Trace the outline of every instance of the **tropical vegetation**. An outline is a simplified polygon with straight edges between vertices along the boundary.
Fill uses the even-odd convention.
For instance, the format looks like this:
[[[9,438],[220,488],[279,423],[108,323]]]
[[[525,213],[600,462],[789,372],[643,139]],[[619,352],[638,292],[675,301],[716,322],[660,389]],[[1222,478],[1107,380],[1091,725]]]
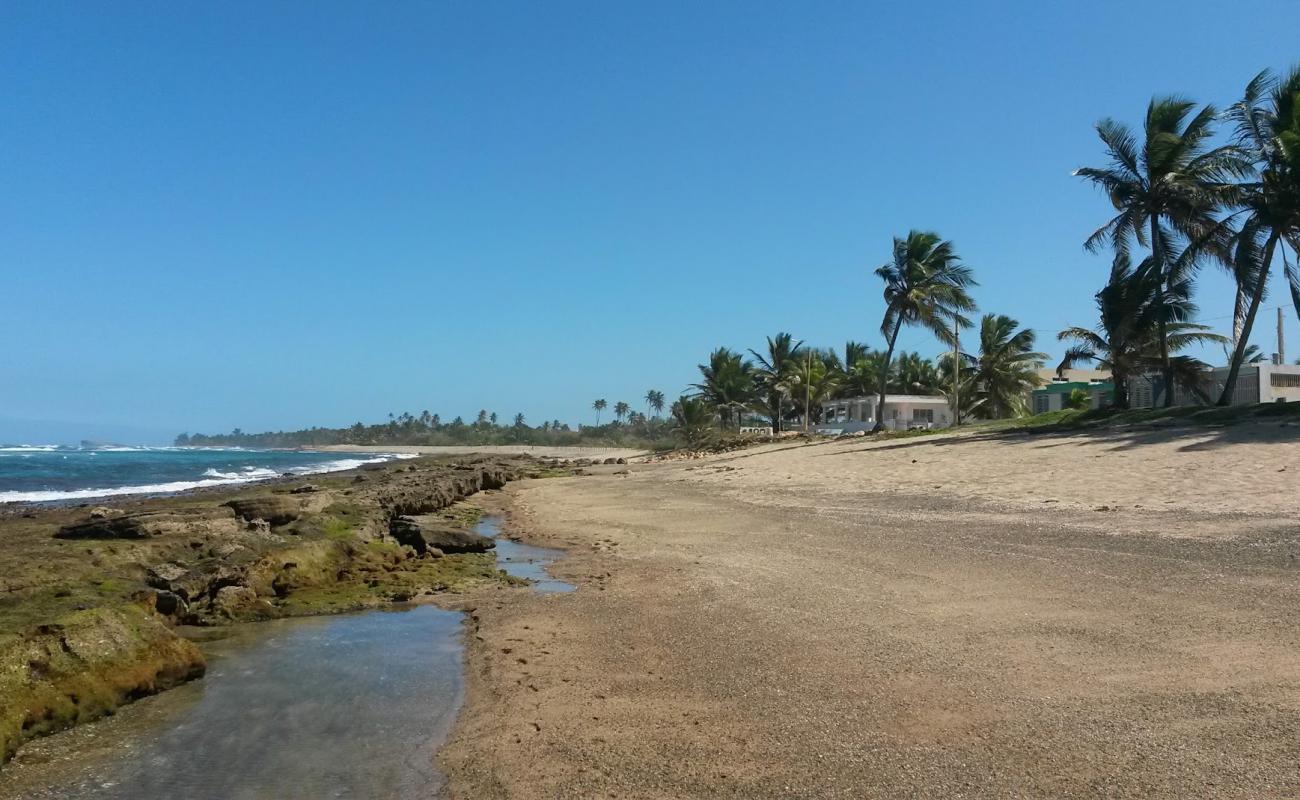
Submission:
[[[1279,77],[1261,71],[1225,113],[1179,96],[1156,96],[1147,106],[1139,130],[1107,117],[1095,125],[1105,159],[1104,166],[1078,168],[1074,174],[1102,190],[1114,212],[1082,242],[1088,251],[1111,250],[1109,277],[1095,296],[1097,317],[1090,325],[1066,327],[1056,337],[1067,345],[1058,372],[1089,361],[1112,375],[1115,408],[1129,409],[1139,388],[1145,401],[1167,406],[1183,401],[1230,403],[1242,365],[1262,360],[1263,354],[1249,340],[1278,262],[1294,306],[1300,307],[1300,68]],[[556,420],[529,427],[520,413],[509,426],[498,426],[496,414],[481,410],[472,424],[428,414],[391,416],[387,423],[271,434],[184,435],[177,442],[195,444],[306,445],[328,443],[563,443],[636,436],[651,442],[671,435],[695,443],[708,435],[757,426],[779,431],[818,424],[827,400],[872,397],[879,431],[887,397],[898,394],[944,395],[958,422],[970,419],[1008,419],[1028,414],[1027,401],[1048,356],[1037,350],[1036,332],[1006,314],[986,313],[980,318],[975,352],[961,350],[962,332],[974,326],[976,280],[952,243],[932,231],[915,229],[893,240],[889,259],[873,272],[883,289],[879,348],[852,338],[840,348],[811,345],[788,331],[776,333],[755,349],[714,348],[698,367],[698,380],[671,404],[663,392],[651,388],[643,395],[644,413],[621,399],[612,405],[614,420],[602,425],[607,399],[592,401],[596,425],[572,429]],[[1235,282],[1231,339],[1198,322],[1194,298],[1201,270],[1210,265],[1223,269]],[[1216,342],[1224,347],[1230,369],[1221,385],[1210,380],[1209,366],[1190,352]],[[899,347],[904,329],[916,329],[931,337],[941,354],[936,360]],[[1091,404],[1086,392],[1066,398],[1070,409]],[[1218,126],[1230,122],[1231,133],[1220,136]]]

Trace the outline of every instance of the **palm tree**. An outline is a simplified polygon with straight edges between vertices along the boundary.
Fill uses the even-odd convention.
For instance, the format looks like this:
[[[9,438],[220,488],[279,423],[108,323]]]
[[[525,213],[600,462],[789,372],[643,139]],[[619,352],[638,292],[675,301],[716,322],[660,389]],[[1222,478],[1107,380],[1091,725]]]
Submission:
[[[758,363],[755,373],[756,382],[763,393],[762,403],[763,409],[771,418],[774,432],[780,432],[784,413],[784,400],[790,389],[795,363],[801,354],[802,341],[794,342],[790,333],[782,332],[773,337],[767,337],[767,353],[763,355],[751,350],[749,351]]]
[[[1228,228],[1217,216],[1221,208],[1232,204],[1237,193],[1233,180],[1247,174],[1248,166],[1237,147],[1229,145],[1208,149],[1217,110],[1209,104],[1194,114],[1195,103],[1179,97],[1154,97],[1147,108],[1141,147],[1128,126],[1108,118],[1097,124],[1097,132],[1106,149],[1111,163],[1103,168],[1080,168],[1074,172],[1104,190],[1118,213],[1086,240],[1085,247],[1094,252],[1108,242],[1120,256],[1128,256],[1130,239],[1151,250],[1154,270],[1160,286],[1155,298],[1158,306],[1172,284],[1190,281],[1201,250],[1226,258]],[[1173,403],[1173,375],[1167,329],[1170,319],[1157,309],[1158,348],[1164,380],[1166,405]],[[1180,236],[1195,246],[1189,259],[1175,259],[1176,238]]]
[[[523,413],[517,413],[514,418],[514,427],[519,428],[523,427],[525,423],[525,417]]]
[[[902,325],[919,325],[930,329],[942,343],[952,344],[955,338],[954,327],[969,326],[970,321],[962,314],[976,307],[967,290],[976,284],[968,267],[962,265],[951,243],[943,240],[935,233],[912,230],[905,239],[894,237],[892,261],[878,268],[874,273],[885,282],[884,297],[887,308],[880,328],[888,344],[879,379],[879,394],[874,431],[883,430],[883,413],[891,363]]]
[[[665,397],[663,392],[653,389],[646,391],[645,399],[648,408],[653,410],[656,416],[661,414],[665,406]]]
[[[1037,371],[1041,369],[1047,357],[1044,353],[1034,351],[1035,333],[1030,329],[1018,329],[1019,322],[1005,315],[985,314],[981,321],[979,354],[974,363],[974,385],[980,401],[974,413],[986,419],[996,419],[1023,415],[1027,410],[1026,397],[1031,390],[1042,383]]]
[[[714,420],[713,410],[706,401],[698,397],[682,396],[672,405],[673,431],[688,443],[695,444],[706,439]]]
[[[710,404],[719,411],[723,425],[730,425],[733,419],[739,425],[741,412],[754,398],[755,376],[753,365],[744,360],[743,356],[725,347],[719,347],[710,354],[709,363],[697,365],[703,381],[692,385],[698,396]]]
[[[1217,405],[1230,404],[1241,365],[1245,363],[1249,337],[1259,308],[1265,296],[1272,260],[1280,244],[1300,254],[1300,68],[1294,68],[1284,79],[1278,80],[1265,69],[1248,84],[1242,100],[1232,106],[1227,115],[1236,122],[1235,142],[1253,163],[1258,178],[1244,185],[1241,202],[1247,214],[1235,248],[1233,270],[1238,286],[1234,331],[1236,343],[1227,378]],[[1300,313],[1300,275],[1286,258],[1283,250],[1284,274],[1290,286],[1293,303]]]
[[[1211,333],[1207,327],[1187,322],[1195,313],[1187,283],[1176,284],[1170,292],[1161,292],[1161,280],[1151,257],[1133,270],[1127,255],[1116,254],[1108,284],[1095,296],[1100,319],[1096,329],[1072,327],[1059,332],[1058,339],[1077,343],[1066,351],[1057,372],[1062,372],[1080,361],[1096,361],[1098,367],[1111,371],[1115,408],[1126,409],[1131,405],[1130,380],[1147,371],[1165,365],[1163,348],[1176,352],[1194,344],[1226,341],[1225,337]],[[1182,375],[1185,385],[1195,385],[1194,375],[1202,366],[1192,358],[1181,357],[1170,360],[1172,372]],[[1163,318],[1165,337],[1161,339],[1159,322]]]
[[[604,399],[598,399],[593,402],[592,408],[596,411],[597,416],[596,419],[596,427],[600,427],[600,414],[607,406],[607,401]]]
[[[1249,344],[1245,349],[1242,364],[1256,364],[1264,361],[1268,358],[1258,346],[1254,344]],[[1235,346],[1226,346],[1223,348],[1226,361],[1230,362],[1235,351]]]
[[[614,407],[614,412],[617,418],[621,423],[623,419],[630,411],[630,407],[626,402],[618,401]]]
[[[933,362],[917,353],[902,352],[895,360],[889,383],[892,391],[905,394],[930,394],[942,391],[944,387],[939,371]]]
[[[838,357],[834,352],[805,348],[803,357],[796,360],[793,371],[792,394],[792,404],[804,418],[806,424],[820,421],[823,402],[832,397],[841,380],[842,371]]]

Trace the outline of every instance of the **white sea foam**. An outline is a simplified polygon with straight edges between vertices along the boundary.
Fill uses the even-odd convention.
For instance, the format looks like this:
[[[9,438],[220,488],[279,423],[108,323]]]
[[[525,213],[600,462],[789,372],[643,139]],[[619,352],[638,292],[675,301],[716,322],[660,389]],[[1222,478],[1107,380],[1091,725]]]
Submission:
[[[193,481],[176,481],[164,483],[108,488],[94,488],[71,490],[25,491],[0,491],[0,504],[19,502],[52,502],[124,495],[139,495],[166,494],[214,486],[248,483],[278,476],[283,473],[267,467],[248,466],[237,472],[223,472],[210,468],[203,473],[202,479]],[[282,472],[296,475],[303,475],[342,471],[357,468],[364,465],[417,457],[410,454],[383,454],[368,458],[333,459],[315,464],[285,468]]]

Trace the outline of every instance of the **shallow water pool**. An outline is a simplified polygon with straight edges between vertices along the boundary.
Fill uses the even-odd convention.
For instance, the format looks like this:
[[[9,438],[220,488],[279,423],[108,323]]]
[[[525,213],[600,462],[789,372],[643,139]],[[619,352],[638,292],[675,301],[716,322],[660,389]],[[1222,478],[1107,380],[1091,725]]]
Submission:
[[[432,759],[450,730],[462,698],[460,615],[425,605],[407,610],[275,621],[246,627],[236,636],[208,646],[210,671],[203,679],[125,707],[114,717],[29,744],[0,776],[0,797],[237,800],[271,798],[434,798],[445,784]]]

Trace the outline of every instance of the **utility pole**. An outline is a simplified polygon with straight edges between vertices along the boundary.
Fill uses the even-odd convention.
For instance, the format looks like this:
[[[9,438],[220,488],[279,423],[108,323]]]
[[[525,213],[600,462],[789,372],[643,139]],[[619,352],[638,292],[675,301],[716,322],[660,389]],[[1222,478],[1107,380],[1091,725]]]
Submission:
[[[1282,306],[1277,306],[1277,355],[1279,364],[1287,364],[1286,359],[1284,337],[1284,312]]]
[[[953,396],[954,406],[953,410],[954,428],[960,424],[960,349],[959,341],[960,331],[959,322],[955,317],[954,321],[953,380]]]
[[[804,421],[804,432],[806,435],[809,431],[809,421],[811,414],[810,402],[811,384],[811,350],[806,351],[806,361],[805,384],[806,391]],[[1279,321],[1281,312],[1279,308]]]

